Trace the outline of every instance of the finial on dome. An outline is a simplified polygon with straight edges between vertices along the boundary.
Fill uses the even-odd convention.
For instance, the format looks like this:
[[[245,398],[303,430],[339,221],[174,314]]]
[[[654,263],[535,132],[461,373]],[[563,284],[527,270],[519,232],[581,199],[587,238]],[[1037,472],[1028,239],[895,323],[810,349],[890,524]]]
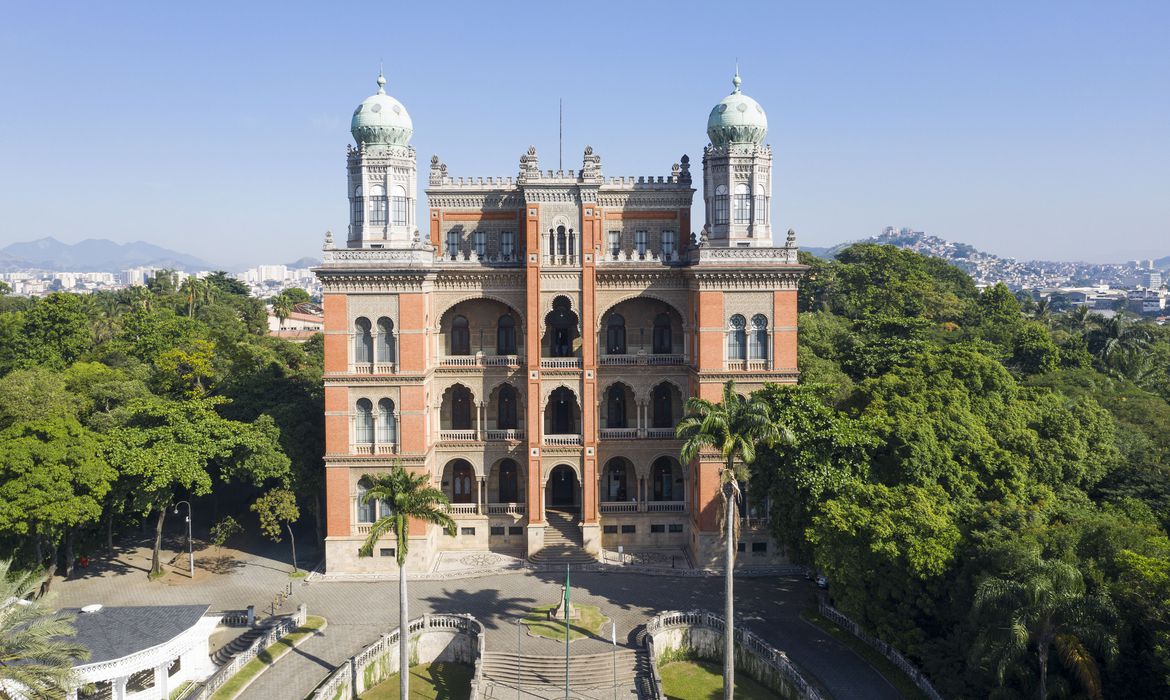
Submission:
[[[733,94],[740,93],[740,86],[742,82],[741,78],[739,74],[738,65],[738,61],[736,61],[735,74],[732,81],[734,87]]]
[[[379,75],[376,81],[379,87],[377,94],[385,94],[384,87],[386,83],[386,80],[383,74],[383,67],[380,61],[379,71]]]

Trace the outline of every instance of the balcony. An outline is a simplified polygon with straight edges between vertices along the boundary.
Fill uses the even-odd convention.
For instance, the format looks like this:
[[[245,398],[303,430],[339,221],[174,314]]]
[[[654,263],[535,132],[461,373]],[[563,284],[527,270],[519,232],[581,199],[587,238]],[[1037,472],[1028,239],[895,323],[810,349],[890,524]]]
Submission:
[[[523,516],[526,512],[526,503],[489,503],[487,506],[487,511],[489,515],[504,515]]]
[[[541,358],[540,363],[541,369],[580,369],[582,366],[582,359],[575,357],[563,357],[559,358]]]
[[[686,501],[619,501],[615,502],[600,502],[600,513],[605,514],[655,513],[685,513],[687,509]]]
[[[664,439],[675,439],[675,428],[602,428],[599,432],[600,439],[607,440]]]
[[[475,503],[451,503],[446,508],[447,512],[454,517],[479,515],[479,506]]]
[[[634,513],[638,512],[640,504],[635,501],[623,502],[600,502],[600,512],[604,514],[608,513],[612,514],[619,513]]]
[[[381,374],[394,374],[396,371],[396,363],[389,362],[367,363],[364,362],[351,365],[351,373],[356,374],[376,375]]]
[[[462,356],[447,356],[439,359],[439,366],[444,367],[468,368],[485,367],[517,367],[521,365],[521,358],[517,355],[489,355],[478,354]]]
[[[522,441],[524,438],[524,431],[515,429],[507,429],[503,430],[486,430],[486,437],[487,441]]]
[[[736,371],[767,371],[769,368],[769,361],[766,359],[750,359],[748,360],[730,360],[726,361],[726,369]]]
[[[351,449],[352,454],[366,455],[393,454],[397,454],[397,443],[380,442],[378,443],[358,443],[353,445]]]
[[[685,360],[683,354],[654,354],[639,353],[635,354],[611,355],[601,355],[598,363],[603,366],[660,366],[685,365]]]
[[[646,512],[655,513],[681,513],[686,512],[686,501],[650,501],[646,503]]]
[[[600,431],[600,438],[604,440],[637,439],[639,430],[635,428],[602,428]]]
[[[474,429],[461,429],[459,430],[440,430],[440,439],[443,441],[479,441],[478,431]]]
[[[546,435],[543,438],[543,444],[550,447],[563,446],[579,446],[583,444],[582,435],[560,434]]]
[[[650,428],[646,429],[646,439],[674,439],[676,435],[675,429],[671,427],[672,428]]]

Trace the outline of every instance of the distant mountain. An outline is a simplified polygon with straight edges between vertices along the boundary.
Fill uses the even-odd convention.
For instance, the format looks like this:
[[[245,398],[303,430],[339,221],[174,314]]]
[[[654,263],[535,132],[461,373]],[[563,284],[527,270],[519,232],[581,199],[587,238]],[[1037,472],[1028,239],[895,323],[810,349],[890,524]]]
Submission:
[[[309,268],[321,265],[322,261],[317,258],[306,256],[292,262],[286,263],[286,267],[291,269],[302,268]]]
[[[14,243],[0,249],[0,270],[11,271],[26,269],[39,269],[57,271],[116,271],[140,266],[176,269],[191,272],[216,269],[214,265],[196,257],[140,241],[122,244],[103,239],[88,239],[75,244],[65,244],[49,236],[35,241]]]

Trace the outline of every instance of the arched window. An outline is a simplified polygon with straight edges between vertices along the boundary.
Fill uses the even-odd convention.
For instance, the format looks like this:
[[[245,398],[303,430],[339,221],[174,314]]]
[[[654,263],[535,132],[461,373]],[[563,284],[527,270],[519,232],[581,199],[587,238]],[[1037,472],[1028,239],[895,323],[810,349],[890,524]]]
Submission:
[[[751,222],[751,192],[748,185],[742,183],[735,186],[733,205],[734,224],[747,224]]]
[[[576,396],[571,390],[561,387],[554,390],[550,396],[546,411],[546,433],[554,435],[560,435],[579,434],[578,413]]]
[[[515,325],[515,321],[511,315],[505,314],[499,318],[497,326],[497,346],[496,351],[497,355],[514,355],[517,351],[517,345]]]
[[[377,362],[384,363],[391,363],[396,361],[396,352],[393,321],[387,317],[383,317],[378,320],[377,324],[379,337],[376,348],[377,356]]]
[[[613,458],[607,463],[605,471],[606,482],[603,486],[602,493],[604,499],[611,502],[626,501],[628,496],[627,481],[627,470],[625,460],[621,458]]]
[[[502,430],[513,430],[517,429],[517,398],[515,389],[509,385],[503,385],[500,389],[498,394],[497,415],[497,429]]]
[[[728,340],[728,360],[745,360],[747,355],[746,338],[746,320],[741,314],[735,314],[729,319]]]
[[[626,331],[624,317],[615,313],[610,315],[607,326],[606,344],[607,350],[607,354],[614,355],[623,355],[627,353],[626,336]]]
[[[359,444],[371,444],[374,440],[374,426],[373,407],[371,402],[367,399],[362,398],[356,402],[355,428],[355,442]]]
[[[556,245],[557,255],[562,256],[568,256],[568,238],[566,234],[566,229],[563,225],[556,228]]]
[[[514,503],[518,502],[518,470],[516,462],[510,459],[505,459],[498,465],[498,498],[500,503]]]
[[[474,503],[476,493],[474,483],[474,476],[472,466],[466,461],[461,459],[455,461],[452,470],[452,503]]]
[[[472,421],[472,397],[469,389],[461,385],[457,385],[451,389],[451,412],[452,430],[469,430],[473,428]]]
[[[364,317],[360,317],[355,320],[354,351],[354,363],[369,363],[373,361],[373,342],[370,321]]]
[[[394,412],[394,404],[392,400],[385,398],[379,401],[378,406],[377,429],[377,441],[381,444],[397,444],[397,427],[396,418]]]
[[[652,399],[652,409],[653,413],[652,420],[654,428],[670,428],[674,427],[674,420],[671,387],[665,383],[661,383],[653,390]]]
[[[402,186],[395,186],[393,190],[393,196],[391,202],[391,220],[394,225],[404,226],[408,224],[408,213],[409,209],[406,191]]]
[[[653,496],[652,501],[664,501],[681,500],[682,496],[681,492],[676,494],[674,486],[674,472],[673,465],[668,457],[663,456],[654,461],[652,468],[652,484]]]
[[[607,417],[606,428],[627,428],[626,401],[625,388],[621,385],[612,385],[607,391]]]
[[[564,296],[559,296],[554,299],[553,309],[546,317],[547,335],[549,342],[549,357],[573,357],[575,352],[573,341],[577,338],[578,319],[576,313],[572,311],[570,300]]]
[[[353,197],[351,201],[351,223],[355,225],[361,225],[364,220],[364,203],[362,187],[360,185],[354,188]]]
[[[462,315],[457,315],[452,319],[449,351],[451,355],[470,355],[470,335],[468,319]]]
[[[356,490],[357,504],[357,522],[367,524],[375,522],[376,518],[376,502],[372,499],[368,502],[364,502],[366,493],[369,491],[370,483],[364,478],[358,482]]]
[[[729,213],[729,193],[728,188],[724,185],[718,185],[715,190],[713,220],[716,225],[728,223]]]
[[[670,354],[672,350],[672,330],[670,317],[668,313],[660,313],[655,316],[653,328],[652,341],[652,349],[654,354]]]
[[[751,320],[751,334],[749,342],[750,359],[768,359],[768,332],[767,328],[768,324],[766,317],[761,314],[755,314]]]
[[[373,225],[385,225],[387,222],[387,199],[385,189],[379,185],[373,185],[370,190],[370,223]]]
[[[758,185],[754,205],[754,222],[757,224],[767,224],[768,207],[766,191],[763,185]]]

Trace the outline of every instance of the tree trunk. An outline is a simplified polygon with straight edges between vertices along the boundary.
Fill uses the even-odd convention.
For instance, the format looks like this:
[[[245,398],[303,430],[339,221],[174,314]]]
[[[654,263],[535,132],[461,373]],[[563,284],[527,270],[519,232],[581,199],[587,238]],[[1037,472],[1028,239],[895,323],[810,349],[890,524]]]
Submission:
[[[297,560],[295,544],[295,539],[291,525],[291,523],[286,523],[286,528],[288,529],[290,540],[292,556],[292,561],[295,573],[299,571]]]
[[[49,590],[58,567],[58,558],[59,552],[57,542],[50,540],[45,540],[49,547],[49,555],[48,564],[45,575],[45,580],[40,592],[43,595],[47,594]]]
[[[107,517],[106,528],[106,537],[107,553],[109,558],[113,558],[114,554],[113,535],[114,513],[113,509],[111,508]]]
[[[325,537],[324,520],[322,517],[321,495],[319,493],[311,500],[318,546],[324,542]]]
[[[725,700],[732,700],[734,693],[734,647],[735,643],[733,617],[734,612],[733,597],[733,578],[735,553],[734,520],[737,514],[734,490],[728,495],[725,512],[726,526],[725,567],[725,628],[724,643],[723,696]],[[725,489],[732,490],[727,485]]]
[[[1040,670],[1039,695],[1040,700],[1047,700],[1047,669],[1048,645],[1043,642],[1039,642],[1037,651]]]
[[[162,572],[160,557],[163,529],[167,510],[165,505],[159,503],[158,507],[158,515],[155,530],[155,535],[150,573],[153,575],[161,574]]]
[[[405,556],[401,554],[399,568],[399,615],[400,619],[399,628],[400,694],[400,698],[409,698],[409,650],[410,644],[407,593],[407,576],[405,562]]]
[[[74,548],[76,536],[76,526],[69,529],[66,536],[64,557],[65,561],[64,576],[67,578],[73,575],[74,569]]]

